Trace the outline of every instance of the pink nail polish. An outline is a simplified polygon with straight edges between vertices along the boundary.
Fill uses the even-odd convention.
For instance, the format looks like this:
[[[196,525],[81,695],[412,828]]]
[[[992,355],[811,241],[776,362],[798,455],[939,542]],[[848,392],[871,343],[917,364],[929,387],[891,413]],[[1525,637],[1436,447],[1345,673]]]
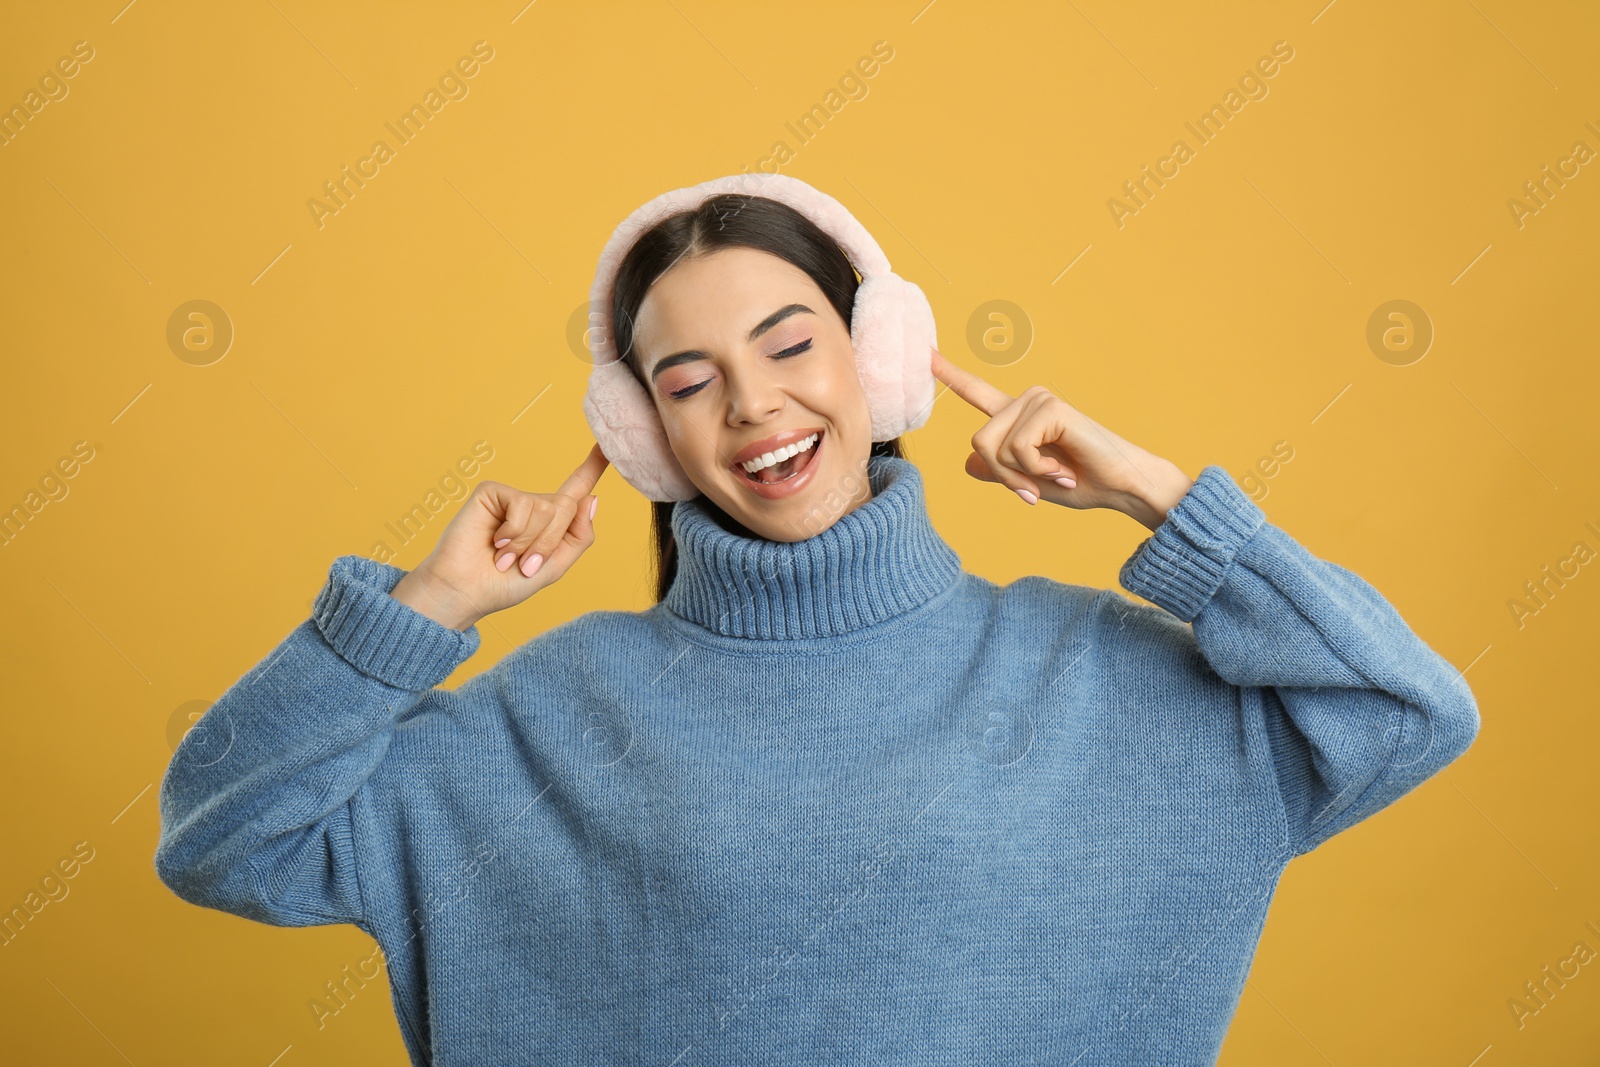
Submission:
[[[515,556],[513,552],[505,552],[496,561],[497,570],[503,572],[507,570]]]
[[[1074,488],[1076,483],[1073,479],[1064,476],[1053,479],[1057,484],[1067,488]]]
[[[1032,505],[1036,504],[1038,498],[1030,491],[1022,489],[1015,490],[1021,498],[1029,504]]]
[[[501,548],[510,543],[511,539],[507,537],[504,537],[493,543],[495,548]]]
[[[524,560],[521,571],[525,576],[530,577],[536,572],[543,561],[543,554],[536,553]]]
[[[598,498],[597,496],[592,499],[589,515],[589,519],[593,520],[597,510],[598,504]]]

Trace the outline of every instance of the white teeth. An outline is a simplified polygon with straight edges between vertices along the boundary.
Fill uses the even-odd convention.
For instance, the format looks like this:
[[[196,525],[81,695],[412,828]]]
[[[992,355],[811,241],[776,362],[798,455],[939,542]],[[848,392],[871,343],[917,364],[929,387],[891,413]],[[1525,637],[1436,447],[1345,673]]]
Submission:
[[[813,433],[806,438],[772,452],[766,453],[741,465],[744,470],[753,474],[769,466],[779,463],[792,456],[813,446],[819,438],[819,434]]]

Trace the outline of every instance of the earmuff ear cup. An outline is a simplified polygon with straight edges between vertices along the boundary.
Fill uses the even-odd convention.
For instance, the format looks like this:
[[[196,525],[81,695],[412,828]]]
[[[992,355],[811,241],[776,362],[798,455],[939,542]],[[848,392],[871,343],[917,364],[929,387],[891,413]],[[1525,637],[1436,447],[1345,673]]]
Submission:
[[[936,322],[930,303],[920,287],[914,283],[902,280],[906,294],[905,335],[903,352],[902,389],[899,395],[904,406],[893,436],[920,428],[930,419],[937,390],[937,383],[932,371],[932,350],[937,347]]]
[[[656,501],[689,500],[700,492],[678,463],[654,404],[624,362],[619,360],[593,367],[583,405],[585,416],[608,461],[625,479],[649,499]]]
[[[920,288],[893,273],[866,277],[857,289],[852,313],[851,332],[857,367],[870,408],[872,441],[885,441],[924,424],[930,415],[935,391],[931,365],[931,350],[935,343],[935,325],[930,305]]]

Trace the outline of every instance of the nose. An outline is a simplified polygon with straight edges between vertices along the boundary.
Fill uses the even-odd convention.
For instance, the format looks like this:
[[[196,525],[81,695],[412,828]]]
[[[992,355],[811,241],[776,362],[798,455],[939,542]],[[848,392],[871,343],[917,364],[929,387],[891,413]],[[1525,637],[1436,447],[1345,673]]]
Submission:
[[[758,359],[726,370],[727,418],[730,426],[764,421],[781,410],[787,399],[776,376],[763,368]]]

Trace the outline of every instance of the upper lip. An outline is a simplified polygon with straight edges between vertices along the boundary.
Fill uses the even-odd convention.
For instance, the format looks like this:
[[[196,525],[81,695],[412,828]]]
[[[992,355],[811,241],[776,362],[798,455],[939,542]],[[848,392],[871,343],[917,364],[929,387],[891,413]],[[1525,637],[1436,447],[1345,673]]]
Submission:
[[[750,461],[768,453],[805,439],[814,433],[819,434],[824,430],[820,427],[810,427],[781,431],[763,439],[751,443],[735,453],[731,462],[731,466],[742,466]]]

